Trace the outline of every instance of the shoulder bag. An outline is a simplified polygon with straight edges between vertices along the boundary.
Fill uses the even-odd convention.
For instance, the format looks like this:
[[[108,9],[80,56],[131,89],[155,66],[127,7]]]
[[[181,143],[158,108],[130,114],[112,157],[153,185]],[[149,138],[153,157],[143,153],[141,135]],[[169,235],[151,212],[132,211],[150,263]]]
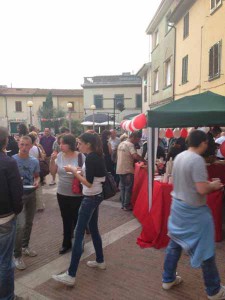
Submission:
[[[72,192],[75,194],[82,194],[82,185],[79,180],[75,177],[74,178],[72,184]],[[82,153],[78,153],[78,166],[81,167],[82,167],[83,164]]]

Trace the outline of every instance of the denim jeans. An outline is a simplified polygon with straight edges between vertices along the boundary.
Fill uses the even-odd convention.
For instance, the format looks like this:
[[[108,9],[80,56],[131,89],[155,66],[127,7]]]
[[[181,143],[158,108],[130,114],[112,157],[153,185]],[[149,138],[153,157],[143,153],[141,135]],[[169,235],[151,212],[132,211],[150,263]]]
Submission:
[[[166,254],[164,263],[163,282],[172,282],[176,279],[176,274],[177,264],[180,258],[182,251],[182,247],[174,241],[170,240],[169,244],[166,250]],[[201,266],[204,280],[205,287],[207,295],[212,296],[218,293],[220,289],[220,278],[216,265],[215,261],[215,257],[214,256],[204,261]]]
[[[125,174],[119,175],[120,177],[120,198],[122,203],[122,207],[129,207],[131,201],[131,197],[133,185],[134,179],[134,174],[128,173],[130,174]]]
[[[22,212],[17,216],[16,232],[15,245],[14,252],[14,256],[17,258],[22,256],[22,247],[28,247],[31,233],[32,229],[34,216],[36,211],[36,197],[35,192],[31,192],[33,193],[27,195],[23,195],[23,202],[24,204]]]
[[[78,219],[75,231],[74,243],[72,251],[72,255],[70,265],[68,270],[69,276],[75,277],[83,249],[82,245],[86,228],[88,224],[96,254],[96,261],[100,263],[104,261],[102,245],[102,240],[98,228],[98,218],[99,206],[103,199],[102,193],[94,196],[84,196],[83,200],[82,200],[78,215]]]
[[[16,224],[16,220],[15,218],[10,221],[4,224],[0,224],[0,300],[10,300],[14,299],[14,274],[13,253],[15,236]]]

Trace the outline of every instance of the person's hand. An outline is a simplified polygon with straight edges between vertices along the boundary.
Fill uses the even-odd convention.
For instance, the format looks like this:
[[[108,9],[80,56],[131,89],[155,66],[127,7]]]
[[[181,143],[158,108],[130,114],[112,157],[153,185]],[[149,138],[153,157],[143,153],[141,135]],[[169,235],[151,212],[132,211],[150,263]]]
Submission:
[[[216,190],[215,191],[223,188],[223,185],[219,179],[211,182],[210,181],[210,186],[214,189],[212,190]]]
[[[65,171],[68,172],[73,172],[71,173],[76,174],[78,170],[79,169],[70,165],[66,165],[68,166],[64,166]]]
[[[57,152],[54,151],[51,155],[51,160],[54,161],[55,161],[55,160],[57,157]]]
[[[39,186],[39,182],[38,181],[34,181],[33,185],[35,188],[36,190]]]

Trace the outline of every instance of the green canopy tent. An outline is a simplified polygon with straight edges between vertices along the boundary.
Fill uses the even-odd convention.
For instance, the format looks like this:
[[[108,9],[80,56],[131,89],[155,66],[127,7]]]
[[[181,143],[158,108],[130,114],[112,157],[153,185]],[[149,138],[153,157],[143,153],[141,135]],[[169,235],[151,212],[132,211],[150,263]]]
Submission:
[[[148,127],[157,128],[182,127],[204,126],[225,125],[225,97],[208,91],[203,93],[184,97],[178,100],[157,108],[148,112]]]
[[[216,125],[225,126],[225,96],[222,96],[209,91],[202,93],[184,97],[178,100],[157,108],[148,112],[148,145],[152,145],[148,149],[148,168],[153,171],[149,173],[149,209],[151,208],[152,196],[152,186],[154,175],[154,163],[158,140],[158,128],[191,127],[214,126]]]

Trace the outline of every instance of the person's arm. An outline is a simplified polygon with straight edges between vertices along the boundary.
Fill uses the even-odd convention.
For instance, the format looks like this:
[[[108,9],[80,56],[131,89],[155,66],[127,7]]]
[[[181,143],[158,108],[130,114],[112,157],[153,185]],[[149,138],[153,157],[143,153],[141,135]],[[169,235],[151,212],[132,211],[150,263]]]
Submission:
[[[145,159],[136,153],[134,154],[132,154],[133,159],[138,161],[142,161],[145,162]]]
[[[33,186],[34,184],[35,188],[38,188],[40,179],[39,174],[40,173],[34,173],[34,181]]]
[[[112,155],[112,147],[110,142],[108,142],[108,146],[109,154]]]
[[[217,190],[221,189],[223,186],[223,184],[218,180],[211,182],[199,182],[195,183],[196,187],[198,193],[202,195],[205,195]]]
[[[49,167],[50,172],[52,176],[56,175],[58,168],[55,161],[57,157],[57,153],[53,152],[51,156]]]
[[[75,177],[83,184],[89,188],[93,187],[92,186],[93,181],[92,183],[88,182],[86,178],[84,177],[79,173],[77,172],[80,171],[79,169],[70,165],[68,165],[64,167],[65,171],[68,172],[72,172]]]
[[[201,160],[197,159],[194,162],[193,160],[192,169],[192,177],[196,187],[198,193],[202,195],[205,195],[214,191],[221,189],[223,186],[223,184],[219,181],[221,180],[216,180],[212,182],[210,182],[207,180],[208,176],[205,164],[203,157]]]
[[[22,199],[23,191],[23,186],[21,178],[16,161],[11,161],[10,164],[9,168],[7,169],[8,173],[8,183],[10,196],[12,203],[13,211],[16,215],[20,213],[22,211],[23,207]]]

